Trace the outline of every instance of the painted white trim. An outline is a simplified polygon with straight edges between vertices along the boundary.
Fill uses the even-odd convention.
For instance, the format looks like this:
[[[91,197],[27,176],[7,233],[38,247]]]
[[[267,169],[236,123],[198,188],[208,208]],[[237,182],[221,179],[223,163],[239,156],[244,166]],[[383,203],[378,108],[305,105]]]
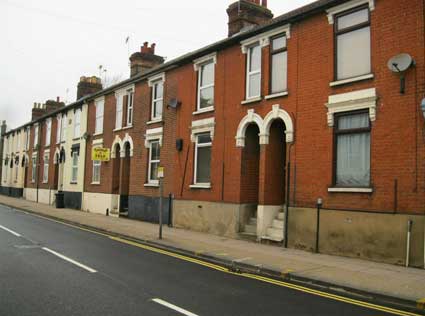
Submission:
[[[131,84],[125,87],[122,87],[116,90],[115,91],[115,96],[122,96],[126,94],[128,90],[132,90],[134,93],[135,89],[135,84]]]
[[[346,112],[363,109],[369,109],[369,116],[371,121],[376,121],[376,113],[377,99],[378,99],[375,88],[370,88],[351,92],[333,95],[329,96],[328,101],[325,105],[328,109],[327,116],[327,122],[330,127],[334,126],[334,113]]]
[[[215,110],[213,106],[209,106],[211,107],[204,108],[196,111],[192,113],[192,115],[196,115],[204,113],[213,112]]]
[[[103,145],[103,138],[97,138],[99,139],[94,139],[92,142],[92,144],[93,146],[98,145]]]
[[[263,47],[268,46],[270,43],[270,37],[272,37],[281,33],[285,33],[287,39],[291,38],[290,37],[290,24],[288,24],[272,30],[255,36],[245,40],[241,41],[241,49],[243,54],[247,54],[248,47],[258,42],[262,48]]]
[[[211,184],[193,184],[189,186],[191,189],[209,189],[211,188]]]
[[[125,157],[125,144],[128,143],[129,143],[130,147],[130,157],[133,157],[134,148],[134,144],[131,136],[127,133],[125,133],[125,135],[122,141],[122,145],[123,145],[121,149],[121,157]]]
[[[196,134],[204,133],[209,132],[211,136],[210,136],[212,141],[214,139],[215,123],[215,118],[213,117],[214,118],[209,118],[198,120],[192,121],[191,130],[191,141],[196,144]]]
[[[157,188],[159,187],[159,181],[157,184],[153,183],[146,183],[145,182],[144,187],[148,187]]]
[[[120,137],[119,135],[116,135],[114,140],[111,146],[111,159],[113,159],[117,158],[116,155],[116,146],[119,145],[120,147],[120,153],[121,153],[123,146],[123,142]]]
[[[157,127],[159,128],[155,128],[146,130],[145,139],[145,144],[144,142],[145,148],[149,149],[150,147],[150,141],[155,140],[159,140],[160,147],[162,147],[163,132],[163,128],[161,127]]]
[[[371,193],[373,192],[373,188],[351,188],[335,187],[331,187],[333,188],[328,188],[328,192],[335,193]]]
[[[336,6],[326,10],[329,24],[334,24],[334,16],[337,14],[356,7],[367,3],[369,6],[369,10],[372,11],[375,9],[375,1],[373,0],[353,0]]]
[[[149,78],[148,79],[148,85],[149,87],[153,87],[153,84],[159,81],[165,82],[165,72],[163,72],[158,74],[157,74]]]
[[[195,71],[198,71],[202,65],[210,61],[212,61],[216,66],[217,60],[217,53],[215,52],[212,53],[207,55],[196,59],[193,62]]]
[[[163,121],[162,117],[161,119],[153,120],[146,122],[147,125],[157,124],[158,123],[162,123]]]
[[[262,100],[262,98],[260,95],[259,97],[251,98],[247,99],[242,101],[241,104],[242,105],[258,102]]]
[[[284,91],[284,92],[275,93],[270,95],[265,96],[266,101],[267,100],[280,97],[286,96],[288,95],[288,91]]]
[[[247,127],[251,123],[256,123],[259,128],[260,145],[265,145],[269,143],[269,133],[270,127],[272,123],[275,119],[281,119],[284,123],[286,128],[285,133],[285,138],[287,143],[292,143],[294,140],[294,127],[292,119],[288,112],[280,108],[278,104],[272,105],[272,111],[269,112],[263,120],[260,115],[256,114],[253,109],[248,110],[247,114],[241,121],[238,126],[237,133],[235,138],[237,147],[245,147],[245,135]]]
[[[332,87],[349,83],[360,81],[368,79],[374,78],[374,74],[370,73],[370,74],[363,75],[351,78],[340,80],[334,81],[329,83],[331,84],[328,84]]]

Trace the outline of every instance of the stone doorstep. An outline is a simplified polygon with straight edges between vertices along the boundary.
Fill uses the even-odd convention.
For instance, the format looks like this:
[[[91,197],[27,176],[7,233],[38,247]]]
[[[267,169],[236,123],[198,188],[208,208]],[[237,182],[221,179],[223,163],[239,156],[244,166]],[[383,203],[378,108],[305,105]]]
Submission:
[[[377,304],[398,308],[422,315],[425,315],[424,305],[421,300],[417,301],[406,299],[402,299],[378,293],[374,293],[327,282],[308,277],[299,276],[294,272],[283,273],[274,268],[263,266],[265,265],[252,264],[244,262],[239,262],[229,259],[224,259],[217,256],[206,253],[201,253],[169,245],[164,242],[136,238],[128,235],[117,233],[112,230],[108,230],[93,226],[82,224],[76,221],[69,220],[56,216],[46,214],[40,211],[38,212],[27,208],[32,206],[25,205],[25,208],[14,205],[1,202],[5,206],[21,210],[64,222],[70,224],[102,233],[118,237],[132,241],[177,253],[194,258],[202,259],[208,262],[224,266],[231,271],[243,273],[244,272],[250,273],[300,285],[355,299],[360,299],[367,302]]]

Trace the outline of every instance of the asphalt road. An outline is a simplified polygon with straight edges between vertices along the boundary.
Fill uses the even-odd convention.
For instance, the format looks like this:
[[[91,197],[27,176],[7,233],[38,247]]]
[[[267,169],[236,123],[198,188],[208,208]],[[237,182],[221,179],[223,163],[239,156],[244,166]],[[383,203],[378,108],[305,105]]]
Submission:
[[[284,315],[293,316],[300,315],[377,316],[390,315],[383,312],[354,305],[219,271],[194,263],[147,250],[117,241],[110,238],[0,206],[0,315],[9,316],[42,315],[88,315],[92,316],[121,315],[185,315],[194,316],[231,315]]]

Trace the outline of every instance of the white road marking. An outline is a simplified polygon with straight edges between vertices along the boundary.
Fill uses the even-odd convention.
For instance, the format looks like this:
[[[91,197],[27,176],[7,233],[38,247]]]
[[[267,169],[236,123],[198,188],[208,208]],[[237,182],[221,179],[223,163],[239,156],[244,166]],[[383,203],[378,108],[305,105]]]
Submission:
[[[42,249],[58,257],[75,265],[92,273],[96,273],[97,271],[87,266],[76,261],[61,254],[50,249],[46,247],[43,247]]]
[[[191,316],[198,316],[198,315],[188,311],[175,305],[174,305],[163,300],[158,298],[154,298],[156,299],[152,299],[152,301],[169,308],[180,313],[184,315]]]
[[[22,236],[18,233],[5,227],[1,225],[0,224],[0,228],[16,236],[16,237],[20,237]]]

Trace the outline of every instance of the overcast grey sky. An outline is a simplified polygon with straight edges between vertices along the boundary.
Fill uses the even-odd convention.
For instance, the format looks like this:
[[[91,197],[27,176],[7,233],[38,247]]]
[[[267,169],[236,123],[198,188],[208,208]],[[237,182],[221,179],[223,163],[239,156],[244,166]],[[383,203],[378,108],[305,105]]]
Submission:
[[[129,77],[128,47],[125,43],[126,36],[130,36],[130,53],[137,51],[144,41],[157,43],[156,53],[170,59],[227,37],[227,18],[226,9],[234,0],[182,0],[178,1],[162,0],[122,0],[118,1],[84,0],[65,1],[61,0],[0,0],[0,120],[6,119],[9,127],[13,128],[29,121],[33,102],[44,102],[48,99],[54,99],[58,96],[69,103],[76,99],[76,87],[80,76],[99,75],[98,65],[102,65],[107,69],[106,76],[109,80],[119,77],[123,80]],[[268,0],[269,7],[276,16],[314,1],[312,0]]]

